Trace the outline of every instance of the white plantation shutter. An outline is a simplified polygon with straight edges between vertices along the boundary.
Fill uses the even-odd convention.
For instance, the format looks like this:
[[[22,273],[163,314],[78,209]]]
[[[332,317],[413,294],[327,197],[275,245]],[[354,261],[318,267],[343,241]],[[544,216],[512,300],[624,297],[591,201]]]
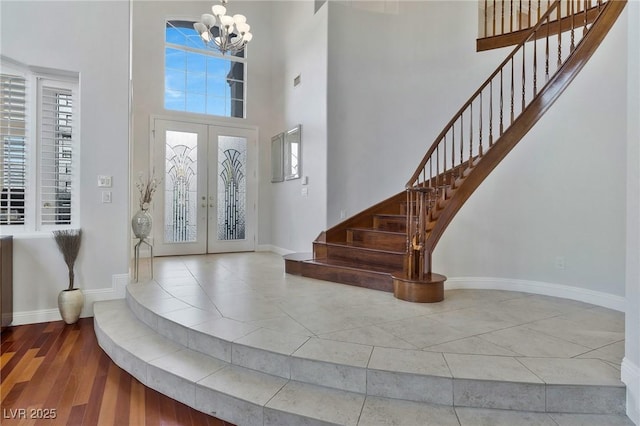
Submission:
[[[24,77],[6,74],[0,74],[0,192],[0,225],[25,225],[25,192],[27,185],[27,104],[26,81]]]
[[[73,219],[72,215],[75,199],[73,188],[75,183],[73,179],[76,160],[76,153],[75,103],[72,87],[61,82],[52,81],[42,79],[39,83],[39,181],[40,225],[71,225]]]

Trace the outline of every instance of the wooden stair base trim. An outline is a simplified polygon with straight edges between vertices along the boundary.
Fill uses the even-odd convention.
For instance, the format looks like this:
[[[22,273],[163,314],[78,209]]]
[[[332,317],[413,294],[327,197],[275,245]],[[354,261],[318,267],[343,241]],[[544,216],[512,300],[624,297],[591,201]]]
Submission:
[[[330,282],[343,284],[375,290],[389,292],[393,292],[393,284],[391,274],[387,272],[375,271],[360,269],[352,265],[344,264],[330,263],[333,261],[326,259],[316,259],[301,262],[301,276]]]
[[[290,253],[292,254],[284,255],[283,257],[285,264],[285,273],[289,274],[294,275],[302,276],[302,265],[304,261],[313,259],[313,253]]]
[[[430,273],[424,280],[416,280],[410,279],[400,274],[392,276],[394,291],[394,296],[399,299],[411,302],[420,303],[434,303],[444,300],[444,283],[447,279],[446,276],[434,273]]]
[[[396,298],[415,303],[433,303],[442,301],[444,297],[444,286],[445,276],[433,273],[428,280],[412,280],[405,277],[400,273],[389,274],[381,272],[365,271],[352,266],[333,264],[323,264],[321,259],[312,259],[312,253],[293,253],[283,256],[285,263],[285,270],[286,274],[301,276],[334,282],[381,291],[392,292]],[[389,277],[390,283],[386,284],[385,276]],[[374,280],[372,276],[379,276]]]

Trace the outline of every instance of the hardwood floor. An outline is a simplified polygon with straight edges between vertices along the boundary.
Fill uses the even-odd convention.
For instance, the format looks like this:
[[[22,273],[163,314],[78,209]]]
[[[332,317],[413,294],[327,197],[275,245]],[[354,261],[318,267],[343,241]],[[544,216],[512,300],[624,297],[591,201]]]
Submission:
[[[224,426],[229,424],[188,407],[153,390],[146,387],[111,361],[98,345],[94,331],[92,318],[86,318],[73,325],[65,325],[63,321],[11,327],[2,332],[0,351],[0,425],[93,425],[117,426],[136,425]]]

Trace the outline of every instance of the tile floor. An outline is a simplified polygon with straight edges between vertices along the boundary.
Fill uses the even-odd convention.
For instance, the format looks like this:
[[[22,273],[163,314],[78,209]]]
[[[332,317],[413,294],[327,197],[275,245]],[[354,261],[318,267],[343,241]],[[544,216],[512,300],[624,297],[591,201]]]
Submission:
[[[277,375],[277,356],[291,356],[291,380],[314,382],[345,374],[339,371],[307,370],[304,363],[310,360],[349,367],[350,373],[372,368],[380,377],[387,371],[431,376],[431,380],[442,378],[475,379],[531,384],[533,394],[544,384],[620,386],[620,365],[624,352],[624,317],[622,313],[575,301],[518,292],[487,290],[448,290],[443,302],[435,304],[415,304],[394,299],[393,294],[284,274],[283,258],[273,253],[245,253],[155,258],[154,280],[148,277],[148,265],[141,266],[141,281],[129,286],[129,292],[141,303],[163,317],[186,327],[273,353],[272,374]],[[595,424],[606,417],[565,418],[560,414],[525,413],[531,424]],[[385,400],[370,396],[361,415],[371,417],[371,424],[387,410],[398,410],[397,406],[390,407]],[[468,411],[475,423],[465,421],[466,409],[456,408],[458,421],[464,424],[483,423],[479,411]],[[348,378],[343,387],[331,385],[348,391],[363,392],[360,376]],[[512,422],[516,412],[505,411],[500,424],[530,424]],[[284,393],[267,405],[275,410],[289,397]],[[233,352],[234,359],[250,355]],[[486,424],[495,424],[496,418],[489,416]],[[232,354],[220,354],[219,359],[225,359]],[[372,372],[366,380],[377,380]],[[448,413],[452,407],[441,407]],[[313,373],[320,377],[305,377]]]
[[[484,357],[505,357],[500,369],[503,373],[512,360],[514,374],[524,374],[523,379],[534,370],[539,377],[558,374],[555,367],[541,368],[539,359],[572,360],[585,359],[576,365],[577,372],[567,372],[567,365],[558,364],[556,369],[576,376],[579,382],[589,381],[590,375],[615,380],[619,379],[620,364],[624,353],[624,315],[619,312],[576,301],[517,292],[490,290],[447,290],[444,302],[433,304],[416,304],[397,300],[389,293],[376,291],[284,274],[282,257],[272,253],[245,253],[155,258],[155,280],[145,280],[145,267],[141,266],[141,283],[130,285],[130,291],[148,307],[167,318],[189,327],[222,333],[230,340],[245,342],[250,345],[288,355],[297,351],[305,356],[355,365],[366,365],[374,349],[418,350],[445,354],[448,366],[473,379],[474,363],[483,361]],[[354,345],[349,359],[331,359],[332,350],[308,337],[315,337],[339,347]],[[529,364],[523,371],[523,363]]]

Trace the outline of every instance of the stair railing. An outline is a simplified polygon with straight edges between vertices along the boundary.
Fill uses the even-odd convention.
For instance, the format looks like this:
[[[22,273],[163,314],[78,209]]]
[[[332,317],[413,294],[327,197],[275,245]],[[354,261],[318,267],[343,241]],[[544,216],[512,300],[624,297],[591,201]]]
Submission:
[[[555,0],[521,42],[450,120],[431,146],[406,186],[407,200],[407,257],[406,274],[409,279],[421,280],[431,273],[431,253],[433,249],[428,242],[429,227],[437,217],[438,210],[443,207],[467,174],[496,143],[503,134],[537,97],[570,57],[597,19],[586,19],[586,11],[599,13],[604,10],[607,2],[600,0],[591,9],[577,6],[583,0]],[[572,11],[585,10],[580,14],[575,13],[568,19],[557,20],[563,6]]]
[[[512,33],[530,28],[537,23],[551,6],[551,0],[484,0],[480,5],[483,24],[479,29],[479,38],[488,38]],[[582,15],[586,21],[588,12],[597,2],[597,0],[561,0],[561,4],[551,17],[552,21],[557,19],[559,13],[561,18],[571,17],[575,15]]]

